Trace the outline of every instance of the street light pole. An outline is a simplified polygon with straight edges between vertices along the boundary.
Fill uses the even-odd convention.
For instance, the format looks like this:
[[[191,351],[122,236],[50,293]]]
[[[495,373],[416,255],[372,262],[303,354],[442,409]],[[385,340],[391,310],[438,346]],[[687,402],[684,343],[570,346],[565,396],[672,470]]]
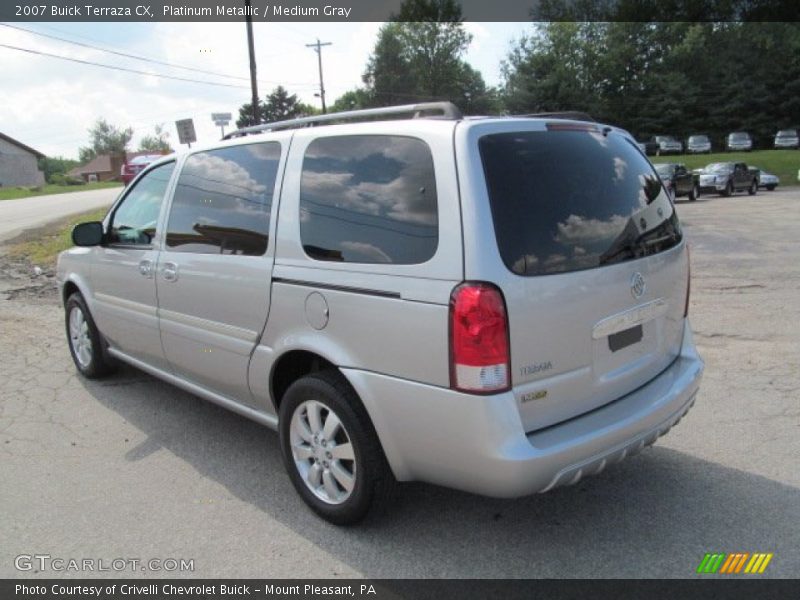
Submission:
[[[246,25],[248,42],[251,85],[252,97],[252,117],[253,125],[259,124],[258,94],[256,72],[256,64],[254,48],[254,43],[252,27],[252,20],[250,8],[251,0],[245,0],[246,12]]]
[[[326,107],[325,94],[322,65],[321,50],[322,46],[329,46],[333,44],[330,42],[321,43],[318,37],[316,43],[310,44],[306,44],[306,47],[313,48],[318,55],[318,62],[320,86],[320,91],[319,95],[321,100],[323,114],[327,113]]]

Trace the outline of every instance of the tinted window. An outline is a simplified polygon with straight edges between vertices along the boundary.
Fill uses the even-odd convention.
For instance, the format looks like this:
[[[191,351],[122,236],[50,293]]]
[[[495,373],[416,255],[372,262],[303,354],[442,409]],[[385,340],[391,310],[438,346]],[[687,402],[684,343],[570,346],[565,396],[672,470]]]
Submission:
[[[673,246],[681,240],[681,233],[674,207],[650,164],[625,137],[614,133],[605,136],[598,129],[590,131],[521,132],[487,135],[478,140],[499,250],[507,268],[520,275],[536,275],[587,269],[653,254]]]
[[[659,175],[659,176],[664,177],[670,177],[672,174],[674,168],[672,164],[655,164],[655,169]]]
[[[170,178],[175,167],[175,162],[171,162],[155,168],[144,175],[127,194],[113,215],[110,230],[109,243],[144,245],[150,245],[157,232],[157,223],[161,207]]]
[[[280,154],[280,143],[269,142],[222,148],[194,154],[188,157],[180,174],[174,195],[167,232],[167,245],[176,251],[184,252],[252,255],[263,255],[267,247],[271,205]]]
[[[320,138],[309,144],[304,160],[301,183],[300,208],[300,227],[302,243],[306,253],[314,259],[344,262],[410,264],[425,262],[434,255],[438,242],[437,198],[432,157],[428,146],[420,140],[406,137],[361,135]]]

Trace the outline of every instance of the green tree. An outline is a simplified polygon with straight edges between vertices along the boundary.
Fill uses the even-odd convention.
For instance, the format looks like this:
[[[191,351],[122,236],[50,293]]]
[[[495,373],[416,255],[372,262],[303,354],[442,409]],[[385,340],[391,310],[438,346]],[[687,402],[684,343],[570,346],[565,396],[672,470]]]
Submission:
[[[531,35],[524,36],[513,46],[501,68],[504,79],[503,100],[508,111],[515,114],[549,111],[576,110],[592,113],[597,111],[596,101],[600,76],[598,65],[600,50],[595,28],[602,24],[587,23],[557,22],[537,26]]]
[[[502,99],[511,113],[521,113],[548,110],[579,110],[588,112],[598,119],[622,126],[641,139],[658,134],[672,134],[682,138],[694,133],[708,133],[716,147],[720,147],[726,134],[737,129],[751,132],[760,147],[769,147],[776,129],[800,125],[800,24],[728,22],[712,23],[614,21],[609,23],[554,22],[535,26],[534,32],[517,43],[504,61]]]
[[[38,161],[38,166],[45,176],[45,180],[49,183],[54,183],[53,179],[54,175],[56,178],[63,177],[72,168],[81,164],[73,159],[68,159],[60,156],[58,157],[44,157]]]
[[[486,87],[481,75],[464,61],[463,56],[473,38],[464,28],[459,4],[452,0],[406,0],[390,23],[385,24],[379,32],[377,41],[363,77],[367,99],[372,105],[383,106],[437,100],[450,100],[466,111],[494,105],[493,96]]]
[[[336,99],[330,108],[330,112],[338,112],[362,109],[370,107],[373,103],[369,94],[365,89],[357,88],[346,92]]]
[[[133,136],[133,129],[129,127],[123,129],[110,124],[104,118],[99,118],[89,130],[90,140],[89,146],[79,148],[79,159],[82,164],[90,161],[99,155],[108,154],[125,154],[128,146]]]
[[[169,136],[169,132],[165,129],[163,124],[157,124],[154,128],[154,135],[147,135],[142,138],[139,145],[139,152],[169,153],[173,151],[168,140]]]
[[[417,81],[410,64],[404,54],[404,50],[400,35],[400,24],[394,23],[388,23],[381,27],[373,52],[368,61],[363,78],[370,103],[374,106],[387,106],[412,102],[425,99],[417,94]]]
[[[271,93],[266,96],[266,100],[259,104],[259,123],[266,123],[290,119],[316,113],[316,109],[299,101],[296,94],[290,94],[284,87],[279,85]],[[252,103],[245,103],[239,110],[239,117],[236,122],[238,127],[244,127],[252,125]]]

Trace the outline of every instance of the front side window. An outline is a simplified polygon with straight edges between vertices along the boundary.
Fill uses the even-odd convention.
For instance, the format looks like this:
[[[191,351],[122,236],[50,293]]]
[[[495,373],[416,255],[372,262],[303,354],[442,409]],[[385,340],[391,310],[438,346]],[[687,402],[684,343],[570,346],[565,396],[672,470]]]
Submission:
[[[273,195],[281,151],[279,142],[263,142],[216,149],[193,154],[187,158],[177,182],[167,228],[166,245],[174,251],[183,252],[260,256],[266,253]]]
[[[416,138],[382,135],[355,135],[320,138],[309,144],[303,163],[300,199],[300,229],[302,244],[307,255],[317,260],[364,263],[418,264],[429,260],[435,253],[438,243],[438,214],[436,185],[432,156],[427,144]]]
[[[175,167],[175,162],[173,161],[154,168],[143,176],[127,194],[113,215],[109,231],[109,242],[113,244],[136,245],[150,245],[157,234],[157,223],[161,207],[171,175]]]
[[[673,206],[652,166],[626,137],[613,133],[604,134],[598,129],[589,131],[545,131],[490,134],[479,139],[479,150],[483,166],[498,248],[505,264],[515,274],[529,276],[568,272],[599,267],[653,254],[674,246],[682,240],[680,226]]]

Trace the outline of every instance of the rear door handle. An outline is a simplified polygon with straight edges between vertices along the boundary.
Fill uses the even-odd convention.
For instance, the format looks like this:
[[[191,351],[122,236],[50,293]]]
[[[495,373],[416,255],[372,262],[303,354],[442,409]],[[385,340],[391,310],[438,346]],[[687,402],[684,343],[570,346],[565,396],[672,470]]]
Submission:
[[[147,278],[152,278],[152,260],[140,260],[139,267],[139,271],[141,275]]]
[[[163,269],[163,276],[164,280],[172,282],[176,281],[178,278],[178,272],[179,268],[177,263],[171,262],[165,262]]]

